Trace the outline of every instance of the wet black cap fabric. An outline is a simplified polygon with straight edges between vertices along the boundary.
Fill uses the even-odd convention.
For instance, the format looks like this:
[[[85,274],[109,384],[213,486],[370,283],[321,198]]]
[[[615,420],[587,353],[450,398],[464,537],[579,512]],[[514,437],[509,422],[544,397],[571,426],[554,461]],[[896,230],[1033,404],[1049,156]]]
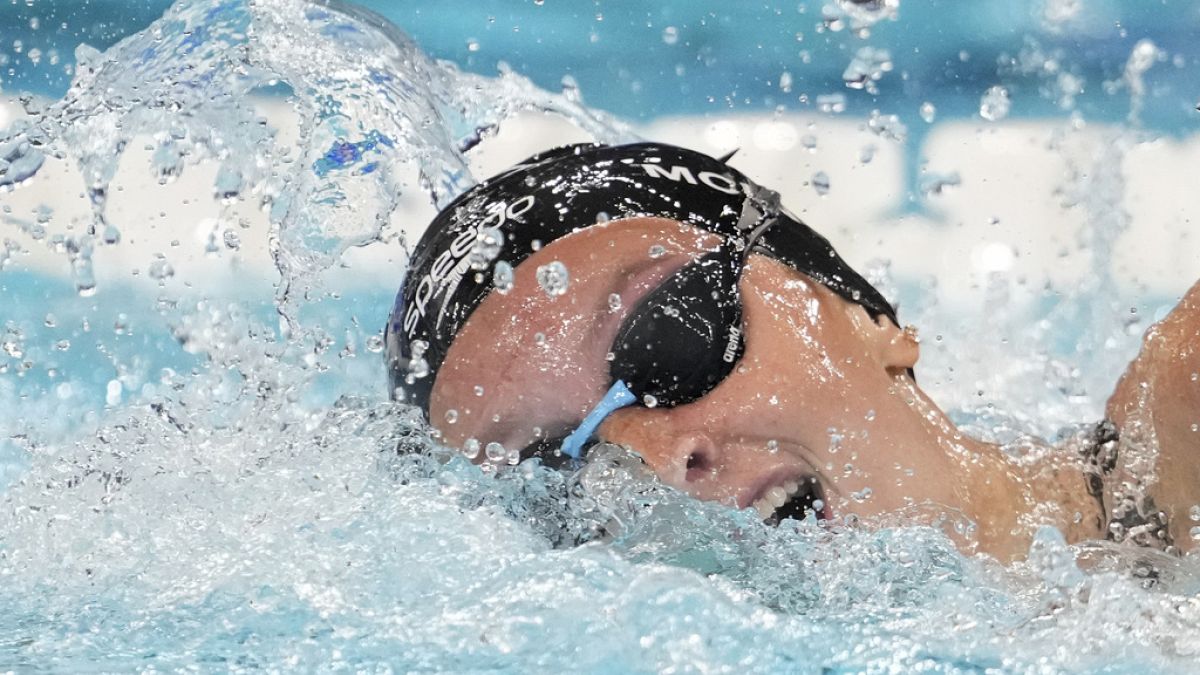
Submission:
[[[899,326],[894,309],[881,294],[843,261],[826,239],[779,205],[778,194],[761,187],[720,160],[698,152],[666,144],[642,143],[618,146],[587,144],[568,146],[534,156],[463,193],[433,220],[411,255],[406,276],[386,328],[387,358],[393,394],[427,411],[434,381],[451,344],[476,307],[522,262],[540,248],[570,233],[604,222],[633,217],[661,217],[680,221],[723,236],[729,250],[741,251],[753,241],[753,251],[768,255],[807,275],[849,301],[862,305],[873,318],[883,315]]]

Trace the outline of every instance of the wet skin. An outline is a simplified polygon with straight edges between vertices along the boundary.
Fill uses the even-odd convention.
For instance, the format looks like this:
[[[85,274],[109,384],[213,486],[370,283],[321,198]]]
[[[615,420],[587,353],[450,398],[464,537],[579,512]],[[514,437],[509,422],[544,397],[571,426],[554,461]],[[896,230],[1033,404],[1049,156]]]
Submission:
[[[747,348],[736,369],[711,392],[693,403],[672,408],[630,407],[612,414],[599,430],[600,438],[634,448],[663,481],[702,499],[748,508],[774,487],[815,476],[826,504],[822,516],[890,522],[936,513],[971,520],[974,532],[950,533],[964,548],[980,550],[1006,561],[1023,555],[1038,524],[1056,525],[1071,541],[1103,538],[1102,514],[1073,458],[1047,451],[1036,457],[1012,458],[995,446],[963,435],[907,374],[920,355],[916,337],[885,320],[873,321],[861,306],[846,301],[811,279],[767,257],[751,255],[741,282]],[[620,323],[638,300],[674,271],[718,245],[714,236],[675,221],[638,217],[588,228],[547,245],[517,267],[512,291],[492,293],[473,314],[451,348],[433,389],[430,416],[448,444],[462,446],[469,438],[520,449],[542,434],[553,436],[571,430],[602,396],[611,382],[605,358]],[[551,297],[536,283],[536,268],[556,260],[567,266],[572,280],[566,294]],[[609,305],[612,293],[620,295],[620,306]]]

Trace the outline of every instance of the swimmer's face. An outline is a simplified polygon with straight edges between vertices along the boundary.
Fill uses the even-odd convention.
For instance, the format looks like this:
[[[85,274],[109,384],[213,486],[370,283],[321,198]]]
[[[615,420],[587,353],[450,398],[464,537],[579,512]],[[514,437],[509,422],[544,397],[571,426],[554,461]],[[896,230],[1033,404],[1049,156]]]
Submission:
[[[633,406],[613,413],[599,429],[599,438],[634,448],[663,481],[698,498],[769,511],[785,495],[815,478],[827,515],[872,514],[927,501],[958,504],[944,452],[929,442],[927,400],[906,373],[919,356],[916,341],[885,319],[875,322],[864,309],[778,262],[756,254],[750,258],[740,282],[745,328],[745,353],[731,374],[704,397],[676,408]],[[448,444],[461,447],[468,439],[522,449],[540,435],[554,437],[572,431],[611,385],[607,357],[620,324],[641,298],[685,264],[718,247],[718,237],[674,221],[640,217],[592,227],[547,245],[516,268],[514,288],[505,295],[495,291],[478,307],[450,349],[431,395],[431,419]],[[553,297],[537,283],[537,268],[556,260],[565,265],[571,278],[567,292]]]

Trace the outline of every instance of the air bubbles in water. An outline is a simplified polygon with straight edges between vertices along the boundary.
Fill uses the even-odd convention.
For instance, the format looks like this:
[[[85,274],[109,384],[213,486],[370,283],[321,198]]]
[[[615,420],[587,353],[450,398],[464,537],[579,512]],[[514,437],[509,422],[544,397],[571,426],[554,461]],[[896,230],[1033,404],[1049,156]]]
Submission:
[[[560,261],[553,261],[537,268],[536,277],[539,284],[548,296],[552,298],[565,294],[569,285],[569,273],[567,267]]]
[[[997,121],[1006,117],[1009,113],[1011,106],[1008,88],[997,85],[989,88],[980,99],[979,113],[982,118],[989,121]]]
[[[673,45],[677,44],[679,37],[679,30],[674,26],[668,26],[663,30],[662,37],[662,41],[668,45]]]

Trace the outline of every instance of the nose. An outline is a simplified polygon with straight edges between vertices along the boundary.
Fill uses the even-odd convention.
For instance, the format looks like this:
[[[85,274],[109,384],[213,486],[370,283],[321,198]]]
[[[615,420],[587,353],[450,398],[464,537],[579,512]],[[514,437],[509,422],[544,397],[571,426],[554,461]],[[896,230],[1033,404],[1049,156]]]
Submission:
[[[654,419],[654,411],[633,409],[618,412],[608,419],[600,430],[600,436],[608,441],[628,446],[640,454],[650,468],[666,483],[684,491],[694,492],[700,483],[715,476],[720,468],[720,449],[710,436],[702,430],[674,430],[668,420]]]

